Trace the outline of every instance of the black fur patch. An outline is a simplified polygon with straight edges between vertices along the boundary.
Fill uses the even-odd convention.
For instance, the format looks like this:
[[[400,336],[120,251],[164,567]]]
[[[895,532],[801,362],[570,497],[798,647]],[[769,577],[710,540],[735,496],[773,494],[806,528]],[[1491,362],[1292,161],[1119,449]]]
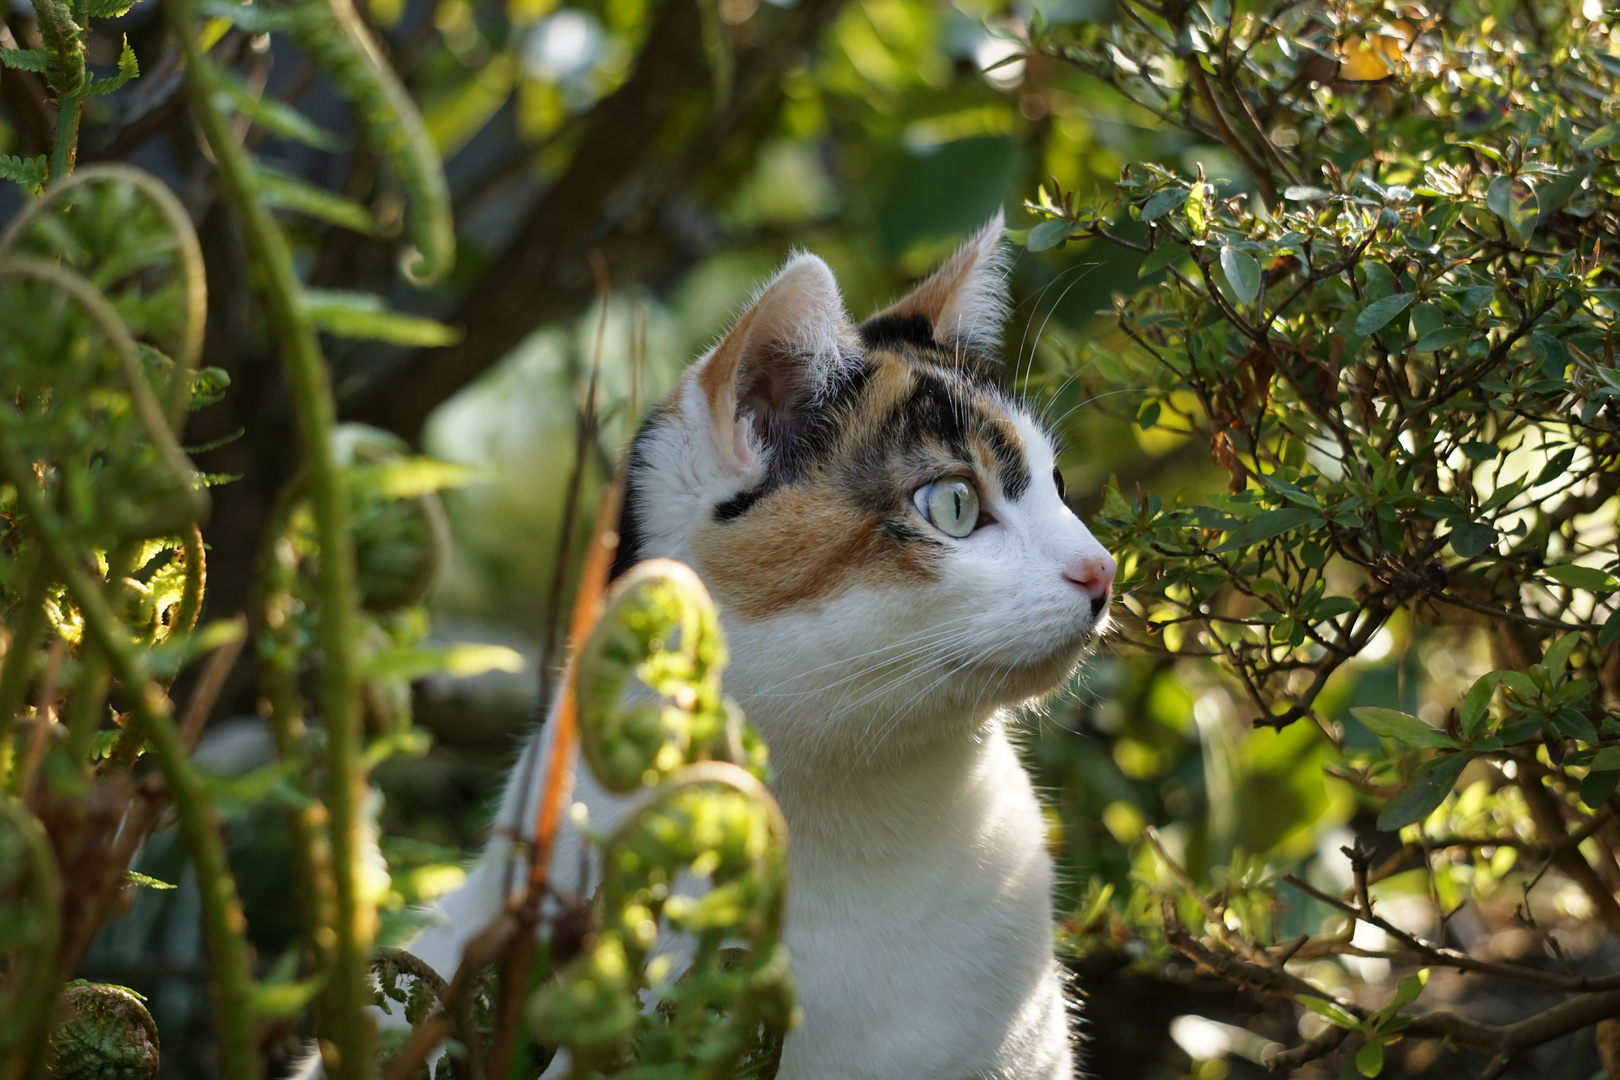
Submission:
[[[717,505],[714,510],[714,520],[718,523],[725,523],[738,519],[748,512],[757,502],[777,486],[768,479],[753,488],[745,490]]]
[[[858,332],[867,348],[883,347],[903,343],[934,349],[938,348],[932,324],[921,314],[895,315],[873,316],[858,327]]]
[[[609,577],[610,582],[617,579],[641,560],[643,544],[638,516],[642,499],[639,478],[646,468],[645,442],[653,424],[653,418],[649,417],[641,425],[632,441],[617,531],[619,539]]]

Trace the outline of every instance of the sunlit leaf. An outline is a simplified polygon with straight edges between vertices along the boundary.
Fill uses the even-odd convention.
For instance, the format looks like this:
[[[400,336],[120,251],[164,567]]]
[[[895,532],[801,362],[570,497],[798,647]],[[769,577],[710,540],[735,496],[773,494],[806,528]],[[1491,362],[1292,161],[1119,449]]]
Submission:
[[[1259,264],[1250,253],[1224,244],[1220,252],[1220,265],[1235,298],[1242,304],[1252,303],[1259,294],[1263,279]]]
[[[1528,242],[1533,231],[1539,214],[1539,205],[1533,188],[1523,179],[1499,175],[1490,183],[1485,204],[1504,224],[1513,238],[1522,245]]]
[[[1376,707],[1357,707],[1350,710],[1354,717],[1375,734],[1391,738],[1407,746],[1455,748],[1457,744],[1449,735],[1430,726],[1417,717],[1391,709]]]
[[[1415,296],[1409,293],[1398,293],[1375,300],[1367,305],[1357,317],[1354,325],[1357,335],[1369,336],[1383,328],[1413,303]]]
[[[1467,754],[1454,754],[1436,760],[1429,768],[1419,771],[1398,791],[1388,800],[1377,821],[1377,828],[1382,831],[1396,831],[1405,826],[1425,819],[1440,805],[1449,794],[1467,762]]]

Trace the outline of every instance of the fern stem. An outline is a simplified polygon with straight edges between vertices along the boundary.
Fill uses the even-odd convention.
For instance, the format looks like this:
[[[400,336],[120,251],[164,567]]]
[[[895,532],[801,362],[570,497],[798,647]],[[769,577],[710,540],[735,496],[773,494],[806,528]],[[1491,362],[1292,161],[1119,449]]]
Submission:
[[[33,934],[23,933],[22,949],[14,948],[7,974],[18,988],[12,1000],[16,1011],[7,1018],[14,1038],[7,1059],[0,1063],[0,1078],[7,1080],[44,1075],[46,1040],[51,1029],[61,978],[57,964],[62,927],[62,883],[52,845],[40,824],[18,802],[0,798],[0,826],[23,839],[22,863],[28,887],[23,892],[24,908],[32,908]],[[20,867],[7,867],[14,874]]]
[[[54,182],[68,175],[72,170],[76,161],[77,144],[82,98],[78,93],[63,95],[58,113],[57,132],[49,179]]]
[[[45,596],[49,583],[49,576],[36,554],[23,576],[27,583],[15,619],[11,621],[11,633],[3,668],[0,672],[0,785],[6,782],[10,771],[13,748],[12,731],[16,717],[22,706],[34,664],[37,644],[46,622],[44,607]]]
[[[323,1035],[323,1047],[333,1051],[326,1064],[337,1080],[362,1080],[374,1071],[367,1007],[370,1001],[368,959],[375,928],[375,910],[361,888],[361,824],[358,816],[366,781],[360,747],[355,641],[357,636],[355,571],[345,479],[334,458],[330,436],[336,420],[330,382],[313,325],[301,303],[302,291],[284,234],[257,195],[253,164],[213,101],[217,74],[197,43],[194,0],[166,0],[167,15],[184,53],[192,109],[217,160],[220,180],[239,217],[248,251],[259,271],[258,280],[269,319],[277,330],[292,396],[320,555],[319,639],[322,663],[321,709],[327,736],[328,804],[336,902],[333,974],[322,1013],[331,1026]]]
[[[259,1067],[251,1005],[253,986],[249,970],[244,919],[207,792],[181,741],[166,698],[147,673],[143,656],[114,612],[100,583],[94,580],[82,564],[56,512],[45,499],[14,436],[15,412],[6,404],[0,407],[0,474],[11,478],[20,505],[34,526],[40,546],[79,607],[85,626],[125,690],[134,720],[141,723],[156,750],[157,759],[181,819],[182,832],[200,884],[204,928],[215,975],[221,1076],[228,1080],[255,1080]]]

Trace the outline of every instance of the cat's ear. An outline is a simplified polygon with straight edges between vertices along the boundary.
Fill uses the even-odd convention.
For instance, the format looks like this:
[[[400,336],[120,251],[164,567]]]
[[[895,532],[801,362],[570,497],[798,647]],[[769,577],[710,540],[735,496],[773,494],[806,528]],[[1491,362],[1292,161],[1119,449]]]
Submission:
[[[764,287],[730,332],[698,367],[696,381],[715,432],[717,449],[726,467],[737,472],[751,471],[768,448],[780,448],[792,439],[834,373],[842,366],[859,362],[858,338],[845,310],[831,269],[815,255],[798,254]]]
[[[876,327],[884,320],[924,321],[934,341],[947,348],[958,347],[990,358],[999,346],[1002,325],[1008,315],[1009,301],[1006,279],[1007,250],[1003,242],[1004,216],[999,209],[991,220],[940,267],[908,295],[872,317],[866,325]]]

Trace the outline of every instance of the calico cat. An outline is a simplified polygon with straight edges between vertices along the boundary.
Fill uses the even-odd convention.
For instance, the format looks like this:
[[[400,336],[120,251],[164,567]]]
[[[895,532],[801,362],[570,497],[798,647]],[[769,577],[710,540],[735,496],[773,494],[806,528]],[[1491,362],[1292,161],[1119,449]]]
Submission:
[[[718,602],[732,658],[725,684],[770,746],[775,791],[789,823],[792,884],[784,928],[804,1019],[784,1044],[780,1080],[1067,1078],[1075,1073],[1063,977],[1052,953],[1052,869],[1039,802],[1009,740],[1007,708],[1054,690],[1105,626],[1115,563],[1066,505],[1049,433],[1001,387],[995,353],[1006,306],[999,216],[911,294],[857,326],[845,313],[831,270],[812,254],[794,256],[644,424],[632,446],[617,572],[640,559],[666,555],[693,566]],[[503,903],[504,856],[492,850],[440,907],[443,917],[411,949],[443,973],[455,970],[467,940]],[[524,830],[549,738],[549,725],[532,738],[508,784],[496,832]],[[581,773],[576,791],[596,829],[611,829],[625,805]],[[565,833],[553,863],[560,888],[587,889],[569,875],[580,863],[578,834]]]

